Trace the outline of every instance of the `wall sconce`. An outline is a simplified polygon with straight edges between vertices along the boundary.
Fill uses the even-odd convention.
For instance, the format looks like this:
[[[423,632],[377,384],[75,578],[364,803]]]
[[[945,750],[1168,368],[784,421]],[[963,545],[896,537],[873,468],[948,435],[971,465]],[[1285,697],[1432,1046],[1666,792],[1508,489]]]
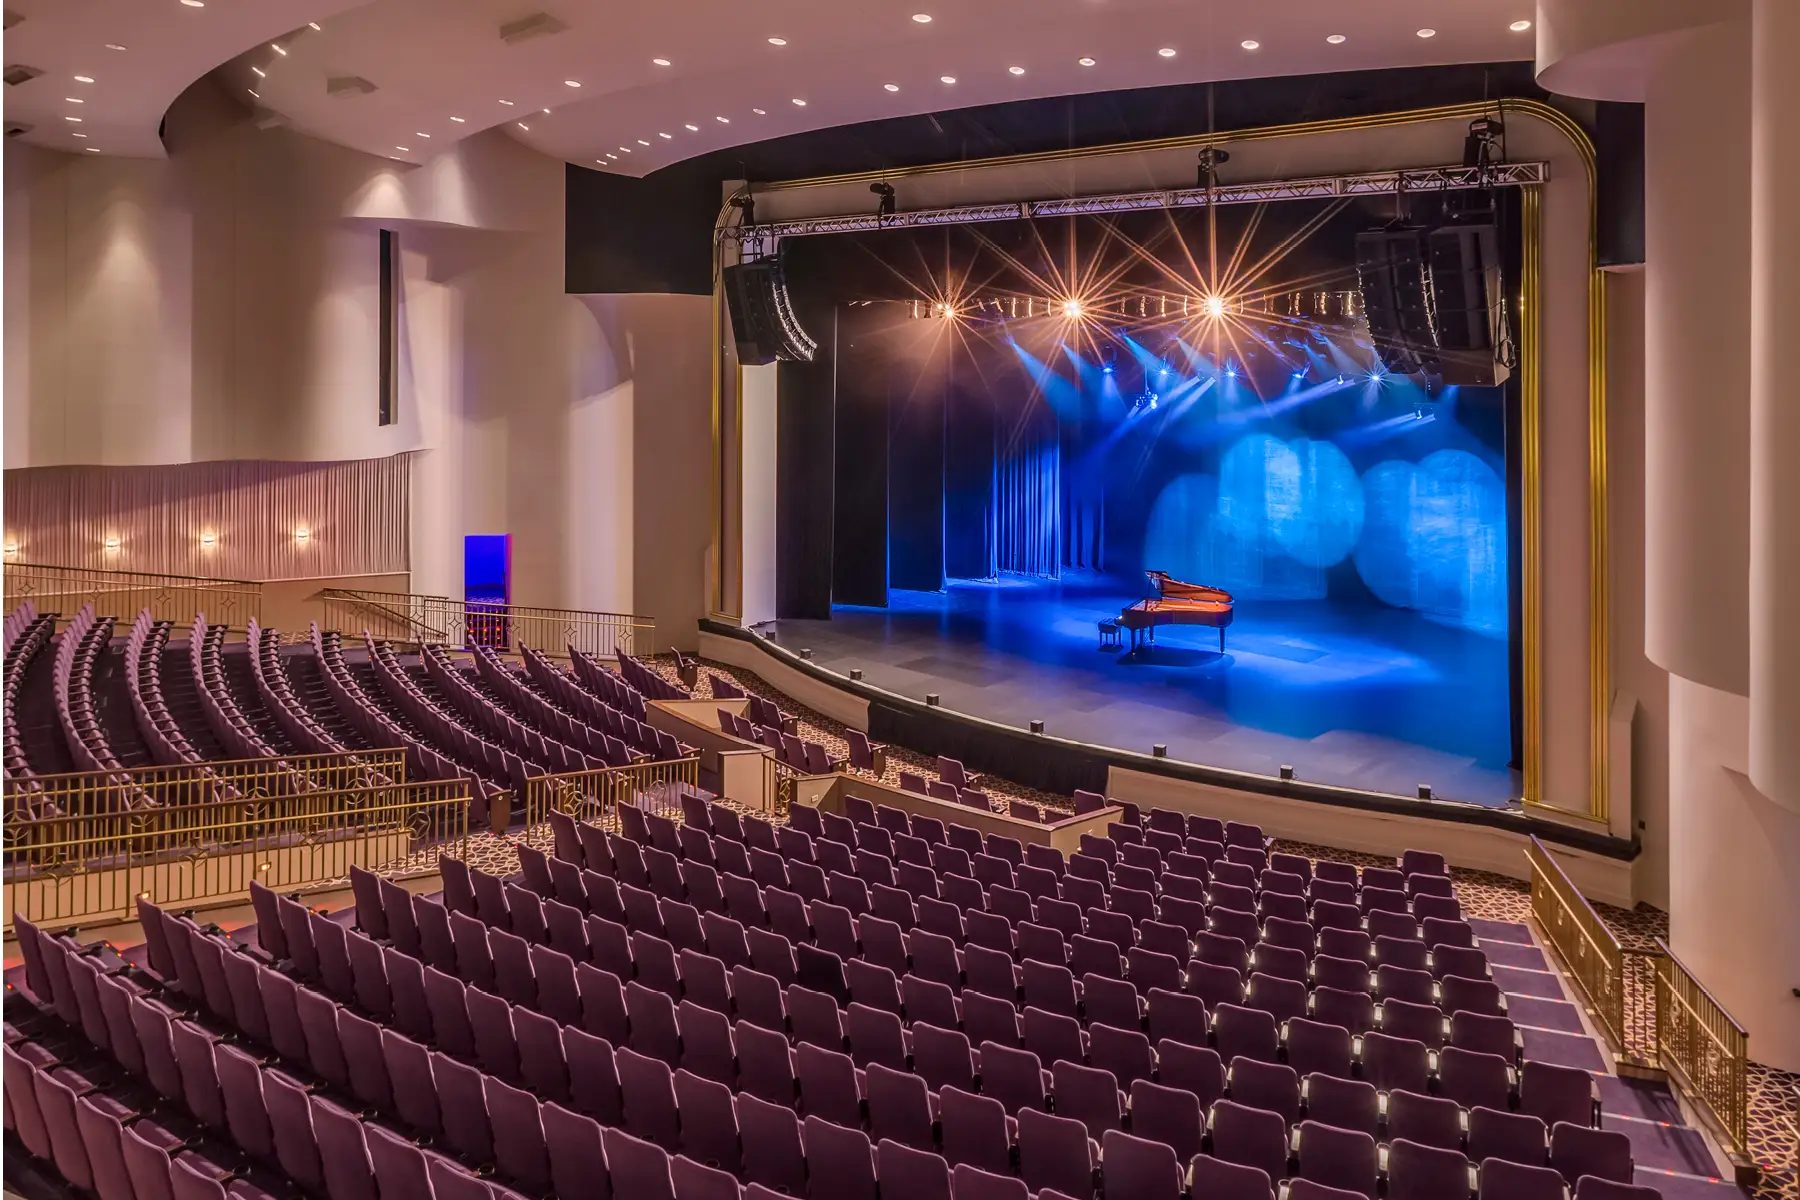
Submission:
[[[200,544],[205,547],[210,547],[214,545],[217,539],[215,534],[211,532],[203,532],[200,537]]]
[[[119,550],[120,546],[120,538],[116,535],[111,535],[106,537],[103,543],[104,549],[110,552],[115,552]]]
[[[305,542],[310,539],[310,530],[306,527],[300,527],[295,530],[293,535],[296,541]]]

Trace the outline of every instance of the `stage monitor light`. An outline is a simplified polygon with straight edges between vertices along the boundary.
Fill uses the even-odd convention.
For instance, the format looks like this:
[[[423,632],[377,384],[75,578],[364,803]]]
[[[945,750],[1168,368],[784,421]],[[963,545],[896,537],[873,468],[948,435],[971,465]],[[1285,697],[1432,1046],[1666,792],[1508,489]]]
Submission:
[[[1064,317],[1071,319],[1080,319],[1084,313],[1084,306],[1080,300],[1070,298],[1063,301],[1061,307],[1061,312]]]

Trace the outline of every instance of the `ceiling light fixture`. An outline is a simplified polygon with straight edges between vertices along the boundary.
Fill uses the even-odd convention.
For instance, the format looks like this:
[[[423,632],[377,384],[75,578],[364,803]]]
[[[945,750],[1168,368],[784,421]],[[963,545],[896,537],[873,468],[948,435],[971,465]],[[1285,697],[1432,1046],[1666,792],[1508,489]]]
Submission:
[[[776,37],[769,37],[767,40],[769,44],[776,46],[785,46],[787,42],[786,38]]]
[[[699,132],[699,126],[691,123],[685,123],[684,127],[690,131],[695,132]]]
[[[181,0],[181,3],[185,6],[196,8],[204,8],[204,0]]]
[[[276,53],[285,57],[288,53],[280,44],[271,43],[271,47]]]
[[[71,116],[65,116],[65,121],[73,123],[82,123],[82,118]]]
[[[529,125],[523,122],[519,122],[518,127],[522,130],[529,131],[530,127]]]
[[[1253,51],[1260,48],[1260,42],[1254,39],[1245,39],[1240,44],[1243,49],[1249,51]]]
[[[65,102],[80,104],[85,103],[84,99],[72,97],[66,97]]]
[[[502,99],[498,102],[504,106],[513,106],[514,102],[506,99]]]
[[[83,75],[77,75],[73,77],[76,82],[86,84],[91,84],[96,81],[91,77]]]
[[[1096,60],[1091,57],[1083,56],[1077,60],[1079,65],[1086,67],[1091,67],[1096,65]]]
[[[253,65],[251,68],[253,72],[260,78],[266,78],[266,72],[262,69]]]
[[[1509,25],[1509,29],[1514,32],[1523,32],[1529,30],[1532,26],[1531,20],[1522,19],[1513,22]]]
[[[793,98],[792,102],[795,106],[802,107],[807,106],[807,100],[800,98]]]
[[[957,82],[956,77],[948,75],[940,76],[940,81],[946,85],[953,85]]]
[[[1434,28],[1423,28],[1418,30],[1416,36],[1423,39],[1427,39],[1435,36],[1437,32]]]
[[[885,91],[892,93],[896,93],[900,90],[899,85],[892,83],[887,83],[883,85]]]
[[[642,139],[636,139],[639,145],[642,146],[647,147],[652,144],[646,140]]]
[[[1021,76],[1026,73],[1026,69],[1021,66],[1015,66],[1008,67],[1008,72],[1015,76]]]
[[[252,97],[260,99],[260,94],[254,89],[246,89]],[[82,137],[86,135],[78,135]]]
[[[116,43],[108,43],[104,45],[106,49],[114,51],[123,52],[128,49],[125,45]]]
[[[550,115],[552,111],[548,108],[543,108],[545,109],[540,110],[543,115]]]
[[[659,137],[665,139],[672,140],[672,135],[668,133],[659,131]]]
[[[573,80],[565,80],[564,82],[566,87],[579,89],[582,85],[579,81]]]
[[[766,110],[759,108],[753,108],[752,112],[757,115],[767,115]]]
[[[100,153],[100,149],[93,147],[86,147],[87,152]]]
[[[428,140],[432,137],[430,134],[416,131],[414,136]]]
[[[730,123],[729,118],[722,116],[716,116],[714,119],[720,123],[728,124]]]
[[[465,119],[459,116],[452,116],[448,119],[455,123],[466,123]]]
[[[911,18],[915,22],[921,24],[929,24],[932,20],[932,15],[925,13],[914,13]]]
[[[410,153],[409,148],[402,146],[396,145],[395,150],[405,153]]]
[[[662,67],[668,67],[672,65],[670,60],[660,57],[652,59],[653,64]]]
[[[79,139],[86,139],[88,135],[81,132],[74,132],[72,136]]]
[[[615,154],[607,151],[605,157],[610,160],[616,161],[618,156]]]
[[[1342,44],[1347,40],[1346,36],[1340,33],[1335,33],[1327,36],[1326,40],[1328,44],[1337,45]]]
[[[308,22],[308,27],[315,31],[322,31],[322,27],[317,21]]]
[[[1177,54],[1176,49],[1171,47],[1164,47],[1158,50],[1159,57],[1168,58],[1174,58]]]

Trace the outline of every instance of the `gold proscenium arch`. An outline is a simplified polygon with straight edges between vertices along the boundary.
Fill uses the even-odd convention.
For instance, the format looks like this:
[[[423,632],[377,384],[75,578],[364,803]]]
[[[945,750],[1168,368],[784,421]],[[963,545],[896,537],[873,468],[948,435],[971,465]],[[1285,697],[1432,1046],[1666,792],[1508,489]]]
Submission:
[[[1470,120],[1499,111],[1540,120],[1562,134],[1576,150],[1586,173],[1588,201],[1587,310],[1589,478],[1589,793],[1585,807],[1557,803],[1543,795],[1543,642],[1542,461],[1539,442],[1542,412],[1542,197],[1540,186],[1523,187],[1523,269],[1521,281],[1521,534],[1523,797],[1528,810],[1605,827],[1609,821],[1610,787],[1608,721],[1611,681],[1608,558],[1608,498],[1605,279],[1599,265],[1595,150],[1586,130],[1561,110],[1532,99],[1505,99],[1362,116],[889,169],[757,184],[759,192],[772,193],[1027,164],[1060,162],[1383,128],[1451,120]],[[712,510],[714,527],[709,557],[709,607],[713,618],[735,624],[741,614],[728,611],[729,596],[741,596],[741,530],[726,520],[726,460],[723,436],[723,383],[728,361],[722,338],[728,324],[720,281],[720,240],[715,236],[713,266]],[[729,556],[738,586],[728,592],[723,568]]]

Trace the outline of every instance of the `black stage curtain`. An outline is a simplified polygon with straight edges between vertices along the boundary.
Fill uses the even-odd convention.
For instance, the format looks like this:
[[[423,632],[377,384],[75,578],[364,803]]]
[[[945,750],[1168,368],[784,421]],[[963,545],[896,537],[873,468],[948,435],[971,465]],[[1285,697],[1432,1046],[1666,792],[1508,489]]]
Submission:
[[[828,311],[820,318],[807,314],[808,328],[820,334],[820,349],[813,362],[783,362],[778,365],[777,436],[777,612],[779,618],[830,619],[833,587],[835,451],[835,316]]]
[[[889,480],[889,377],[856,369],[853,365],[860,336],[854,312],[845,312],[836,324],[836,359],[847,368],[835,372],[835,488],[831,573],[831,598],[834,603],[886,607],[888,602]]]
[[[892,359],[885,374],[889,383],[888,516],[889,587],[937,592],[945,587],[945,393],[949,355],[909,355]],[[915,325],[930,325],[934,322],[911,322]]]
[[[959,339],[953,350],[945,404],[944,527],[944,571],[953,578],[990,579],[996,575],[996,545],[996,398],[987,379],[982,378],[976,359]]]
[[[1078,745],[1051,741],[1026,732],[915,707],[903,708],[872,700],[868,709],[869,737],[876,742],[898,745],[919,753],[955,757],[971,770],[998,774],[1026,786],[1065,795],[1078,788],[1105,793],[1109,767],[1106,755]]]

